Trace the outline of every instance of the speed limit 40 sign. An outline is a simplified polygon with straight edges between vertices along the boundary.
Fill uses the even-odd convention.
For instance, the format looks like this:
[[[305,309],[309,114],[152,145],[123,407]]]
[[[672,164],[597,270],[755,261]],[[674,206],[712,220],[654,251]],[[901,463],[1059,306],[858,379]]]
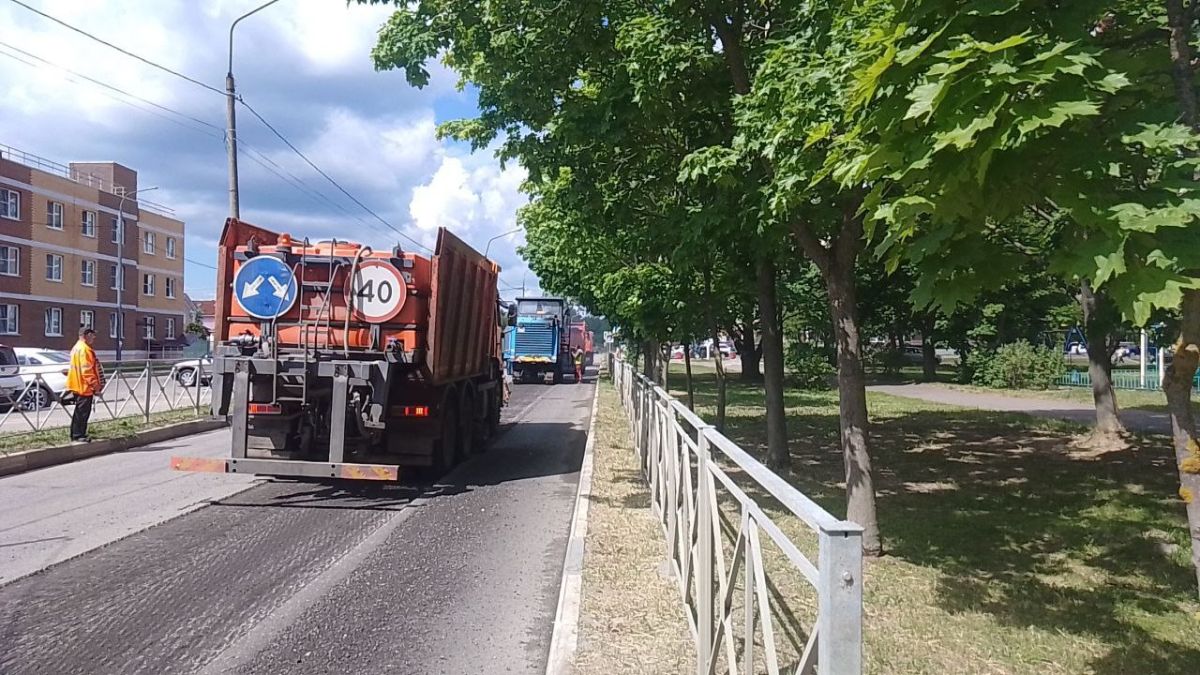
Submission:
[[[382,260],[363,260],[358,266],[351,280],[346,286],[346,300],[355,318],[371,323],[383,323],[392,319],[399,313],[405,302],[407,294],[407,287],[401,272],[390,263]]]

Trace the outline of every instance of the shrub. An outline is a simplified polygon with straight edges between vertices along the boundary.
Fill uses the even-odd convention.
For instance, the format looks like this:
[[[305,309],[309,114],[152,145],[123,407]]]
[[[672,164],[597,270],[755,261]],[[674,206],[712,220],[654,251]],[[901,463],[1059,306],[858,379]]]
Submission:
[[[902,368],[906,364],[904,350],[892,347],[870,349],[867,353],[866,360],[869,367],[888,376],[894,376],[899,374]]]
[[[1033,345],[1024,340],[1004,345],[994,351],[981,351],[970,353],[967,366],[972,373],[972,383],[986,387],[1018,389],[1044,389],[1054,386],[1065,371],[1065,363],[1061,354],[1055,349]]]
[[[823,351],[807,345],[797,344],[787,351],[785,361],[789,374],[795,386],[801,389],[809,390],[830,389],[829,379],[835,372],[827,354]]]

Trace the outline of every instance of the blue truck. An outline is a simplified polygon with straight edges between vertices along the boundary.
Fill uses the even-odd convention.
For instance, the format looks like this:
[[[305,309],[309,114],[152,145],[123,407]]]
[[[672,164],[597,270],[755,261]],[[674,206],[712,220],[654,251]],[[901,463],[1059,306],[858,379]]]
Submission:
[[[505,330],[504,355],[514,382],[529,382],[544,381],[549,374],[555,384],[562,382],[564,373],[573,372],[569,347],[568,315],[565,300],[558,298],[517,298],[510,314],[510,326]]]

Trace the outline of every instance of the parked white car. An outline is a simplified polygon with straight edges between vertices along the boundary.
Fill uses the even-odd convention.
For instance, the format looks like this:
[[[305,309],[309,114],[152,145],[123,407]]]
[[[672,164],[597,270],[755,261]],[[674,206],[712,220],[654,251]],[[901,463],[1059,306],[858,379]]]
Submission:
[[[7,409],[20,394],[23,389],[24,385],[19,372],[18,358],[13,348],[6,345],[0,345],[0,410]]]
[[[20,347],[15,349],[16,359],[20,369],[20,377],[22,381],[22,387],[28,387],[21,401],[22,407],[28,410],[42,409],[47,407],[66,390],[66,386],[70,356],[68,352],[56,350]],[[35,386],[28,386],[35,382]]]
[[[212,358],[207,358],[182,361],[175,363],[176,379],[181,386],[188,387],[194,386],[199,378],[202,386],[211,383],[212,367]]]

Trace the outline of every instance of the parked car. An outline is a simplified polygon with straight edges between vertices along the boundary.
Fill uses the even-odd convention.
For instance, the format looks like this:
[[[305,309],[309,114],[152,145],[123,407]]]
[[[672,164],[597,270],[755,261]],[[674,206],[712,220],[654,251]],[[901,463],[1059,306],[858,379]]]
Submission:
[[[181,361],[175,364],[176,379],[179,384],[186,387],[194,386],[199,378],[202,386],[206,386],[211,382],[212,366],[211,356],[206,358]]]
[[[0,409],[8,409],[23,390],[24,385],[20,375],[20,368],[15,350],[11,346],[0,345]]]
[[[20,402],[25,410],[35,410],[48,407],[65,391],[70,360],[70,354],[64,351],[22,347],[14,349],[17,362],[20,367],[20,377],[25,391]]]

